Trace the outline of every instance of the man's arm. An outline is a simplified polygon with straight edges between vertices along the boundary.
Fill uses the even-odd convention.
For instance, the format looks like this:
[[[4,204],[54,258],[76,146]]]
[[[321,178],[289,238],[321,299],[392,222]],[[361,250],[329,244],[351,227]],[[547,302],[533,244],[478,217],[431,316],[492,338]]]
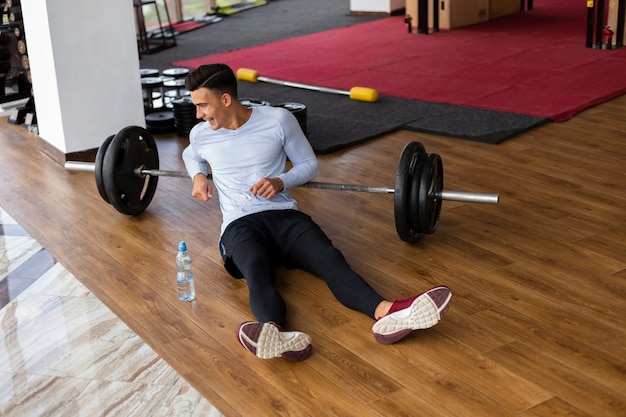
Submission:
[[[196,175],[200,173],[204,174],[205,178],[208,174],[209,167],[208,162],[201,158],[195,151],[191,144],[183,150],[182,157],[184,163],[186,168],[187,172],[191,178],[195,178]]]
[[[287,116],[284,124],[286,137],[284,146],[285,152],[288,158],[293,164],[291,169],[285,173],[278,176],[283,182],[284,189],[289,189],[306,183],[312,180],[317,176],[318,170],[318,164],[316,156],[308,140],[304,134],[297,120],[293,114],[287,112]]]
[[[192,179],[193,183],[192,190],[192,196],[201,201],[208,201],[212,196],[212,183],[207,179],[208,171],[208,163],[197,154],[191,145],[190,145],[183,150],[182,157],[188,173]]]

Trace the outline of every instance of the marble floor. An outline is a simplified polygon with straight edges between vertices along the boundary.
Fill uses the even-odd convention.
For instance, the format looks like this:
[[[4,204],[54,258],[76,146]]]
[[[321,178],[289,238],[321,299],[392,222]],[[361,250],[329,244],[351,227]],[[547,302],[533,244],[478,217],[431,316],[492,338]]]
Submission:
[[[0,209],[0,417],[77,416],[187,416],[218,417],[223,415],[195,390],[114,314],[61,265],[6,212]]]

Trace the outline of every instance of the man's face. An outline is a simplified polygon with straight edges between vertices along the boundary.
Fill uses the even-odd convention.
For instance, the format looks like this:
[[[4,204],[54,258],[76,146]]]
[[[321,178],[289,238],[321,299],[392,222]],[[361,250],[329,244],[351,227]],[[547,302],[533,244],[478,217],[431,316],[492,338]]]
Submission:
[[[203,87],[199,89],[191,92],[191,99],[196,108],[196,117],[209,123],[212,129],[216,130],[222,127],[227,127],[226,125],[229,121],[227,115],[229,111],[231,100],[230,95],[225,93],[220,95],[206,88]]]

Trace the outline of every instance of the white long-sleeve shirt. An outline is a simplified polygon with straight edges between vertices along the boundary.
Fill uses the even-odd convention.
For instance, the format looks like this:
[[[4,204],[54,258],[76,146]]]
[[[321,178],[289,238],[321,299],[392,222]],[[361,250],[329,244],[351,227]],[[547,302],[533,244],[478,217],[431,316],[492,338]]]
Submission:
[[[231,222],[246,215],[267,210],[286,209],[297,209],[296,201],[289,194],[289,189],[310,181],[317,175],[318,167],[316,157],[295,116],[284,108],[267,106],[253,107],[250,119],[237,129],[224,129],[212,130],[207,122],[203,122],[193,127],[190,133],[190,144],[183,152],[183,158],[187,171],[191,178],[200,173],[207,175],[210,168],[214,185],[217,190],[223,219],[221,230],[221,234]],[[284,184],[284,190],[270,200],[252,194],[249,189],[262,178],[280,177]],[[288,158],[293,166],[287,171],[286,164]]]

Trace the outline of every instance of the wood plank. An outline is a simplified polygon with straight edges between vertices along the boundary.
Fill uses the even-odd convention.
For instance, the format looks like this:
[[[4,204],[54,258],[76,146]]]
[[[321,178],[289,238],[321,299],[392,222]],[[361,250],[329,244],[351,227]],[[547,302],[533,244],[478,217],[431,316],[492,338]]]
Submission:
[[[578,370],[549,359],[541,351],[527,343],[521,341],[517,341],[486,354],[488,357],[506,367],[515,373],[523,377],[532,378],[537,384],[554,393],[568,403],[581,410],[591,415],[599,415],[598,410],[603,410],[602,415],[623,415],[626,410],[626,383],[611,386],[588,380]]]
[[[376,344],[371,332],[372,318],[346,308],[333,298],[324,282],[302,271],[276,268],[278,286],[288,306],[288,327],[312,334],[314,354],[304,363],[257,359],[242,348],[234,335],[238,323],[251,319],[246,281],[231,278],[223,268],[217,244],[221,221],[217,199],[203,204],[190,197],[190,180],[163,177],[149,209],[139,217],[123,216],[99,197],[92,174],[69,172],[41,151],[38,138],[18,125],[0,124],[0,205],[53,255],[226,416],[289,415],[359,415],[504,416],[587,415],[617,416],[625,413],[626,261],[624,255],[626,187],[624,133],[626,129],[626,95],[583,112],[566,122],[547,124],[496,146],[408,131],[397,131],[343,150],[319,156],[321,182],[393,186],[399,153],[407,142],[416,140],[443,157],[447,189],[499,192],[502,200],[498,206],[445,202],[438,230],[411,245],[401,241],[395,232],[392,195],[303,189],[291,190],[302,209],[316,219],[353,267],[386,298],[407,297],[435,285],[449,285],[454,294],[451,309],[443,322],[433,329],[414,333],[394,346]],[[186,239],[194,259],[197,299],[190,303],[177,300],[174,260],[177,242]],[[162,169],[182,170],[181,152],[189,141],[169,135],[157,135]]]

